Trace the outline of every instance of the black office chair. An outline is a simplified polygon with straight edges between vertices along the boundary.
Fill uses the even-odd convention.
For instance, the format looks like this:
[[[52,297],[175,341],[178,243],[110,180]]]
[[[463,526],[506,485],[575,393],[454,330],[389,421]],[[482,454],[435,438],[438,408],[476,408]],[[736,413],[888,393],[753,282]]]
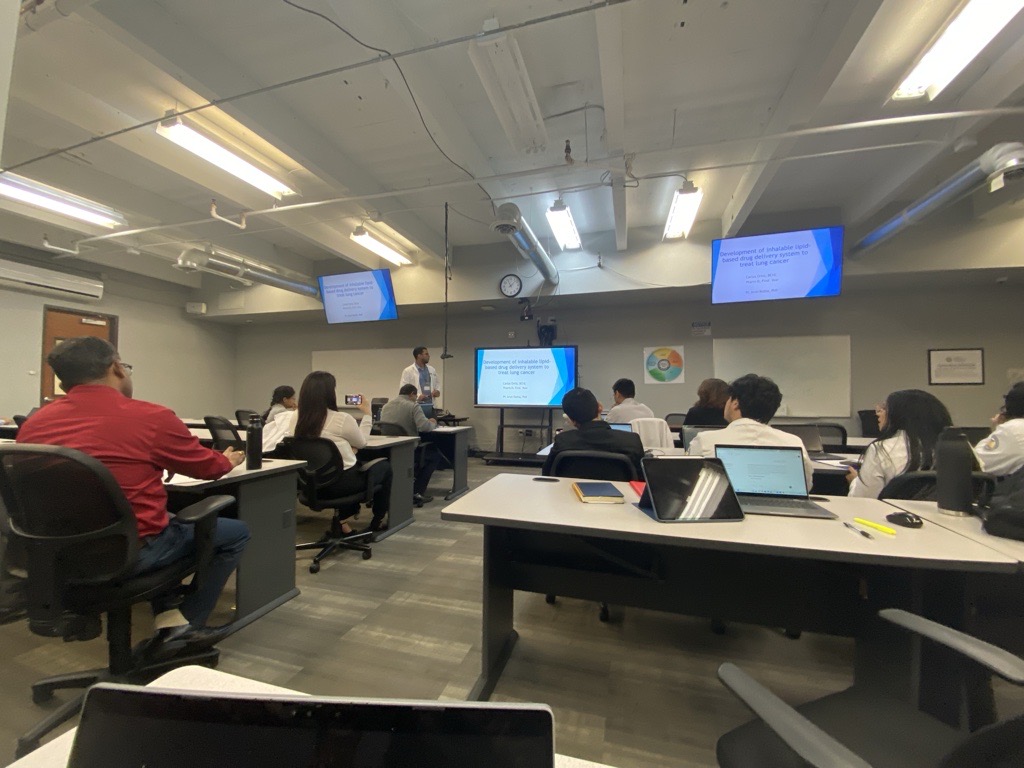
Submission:
[[[880,429],[877,415],[874,409],[866,409],[864,410],[858,410],[857,413],[861,423],[861,430],[864,437],[880,437]]]
[[[818,429],[821,440],[824,446],[835,447],[843,447],[847,445],[848,433],[846,429],[843,425],[837,423],[819,422],[815,424]]]
[[[358,465],[349,471],[358,472],[366,479],[360,491],[336,497],[330,488],[340,477],[343,471],[342,458],[337,447],[331,440],[323,438],[286,438],[282,444],[292,459],[305,460],[306,466],[299,470],[299,501],[314,511],[330,509],[334,512],[330,528],[319,541],[296,545],[296,550],[319,549],[308,569],[314,574],[320,571],[320,561],[339,548],[362,552],[363,560],[372,558],[372,548],[364,542],[375,533],[369,530],[346,534],[341,529],[342,522],[357,513],[361,504],[371,504],[375,492],[381,487],[387,467],[386,459],[377,459]]]
[[[13,415],[13,420],[16,426],[20,428],[24,424],[28,417],[25,415]]]
[[[683,427],[686,415],[685,413],[670,413],[663,417],[673,431],[678,431]]]
[[[384,436],[408,436],[408,433],[403,426],[393,422],[377,421],[371,429],[372,433]]]
[[[245,442],[233,424],[225,417],[208,415],[204,417],[204,421],[211,434],[214,450],[222,451],[230,447],[240,450],[244,450]]]
[[[248,428],[250,421],[253,416],[259,416],[258,412],[247,409],[239,409],[235,411],[235,416],[238,427],[243,430],[249,429]]]
[[[134,574],[139,544],[135,514],[113,476],[100,461],[67,447],[24,445],[0,446],[0,495],[6,508],[12,537],[25,545],[27,611],[30,631],[41,636],[86,641],[101,635],[101,614],[107,614],[108,668],[44,678],[32,686],[33,701],[38,704],[48,701],[58,689],[84,688],[100,680],[143,684],[174,667],[190,664],[216,666],[220,653],[214,649],[180,653],[171,659],[152,660],[140,648],[133,652],[131,640],[131,609],[134,604],[170,595],[181,598],[201,584],[213,553],[213,532],[218,513],[234,504],[233,496],[211,496],[178,512],[178,520],[196,525],[196,555],[143,574]],[[76,714],[79,709],[84,693],[56,709],[17,741],[18,757],[36,749],[41,738]],[[191,586],[183,586],[181,581],[194,574]]]
[[[934,470],[920,470],[901,473],[888,482],[879,494],[878,499],[926,500],[933,502],[936,498],[937,475]],[[987,504],[995,488],[995,477],[987,473],[975,471],[972,475],[972,498],[975,503],[983,506]]]
[[[379,421],[381,410],[385,404],[389,401],[389,398],[383,397],[371,398],[371,420],[374,422]]]
[[[882,697],[856,687],[792,708],[733,664],[725,663],[718,670],[719,679],[761,718],[724,734],[717,742],[717,758],[720,768],[805,768],[809,765],[818,767],[869,768],[900,767],[971,768],[1024,765],[1024,714],[967,732],[948,726],[918,709],[915,703]],[[967,660],[963,666],[978,664],[1017,686],[1024,685],[1024,661],[1002,649],[903,610],[886,609],[879,612],[880,617],[961,654]]]
[[[971,445],[975,445],[989,436],[993,430],[989,427],[983,426],[955,426],[954,430],[964,433]]]
[[[556,455],[550,471],[551,476],[613,481],[629,481],[638,479],[634,464],[627,456],[618,453],[599,451],[569,450],[560,452]],[[599,612],[599,620],[604,623],[609,622],[611,616],[609,604],[601,602]],[[555,604],[556,595],[548,594],[545,601],[549,604]]]

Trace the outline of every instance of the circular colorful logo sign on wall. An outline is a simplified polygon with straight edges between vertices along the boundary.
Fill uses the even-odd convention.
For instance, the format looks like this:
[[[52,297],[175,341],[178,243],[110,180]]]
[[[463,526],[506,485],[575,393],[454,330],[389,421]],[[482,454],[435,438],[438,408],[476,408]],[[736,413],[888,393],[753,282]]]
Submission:
[[[662,347],[656,349],[647,356],[646,363],[647,374],[653,379],[660,382],[669,382],[678,378],[683,372],[683,362],[682,355],[676,350]]]

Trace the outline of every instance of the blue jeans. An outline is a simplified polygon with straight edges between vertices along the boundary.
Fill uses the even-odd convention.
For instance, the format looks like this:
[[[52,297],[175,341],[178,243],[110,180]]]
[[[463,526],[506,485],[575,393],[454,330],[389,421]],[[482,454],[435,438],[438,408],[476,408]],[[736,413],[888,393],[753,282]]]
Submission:
[[[187,595],[178,609],[193,627],[202,627],[213,610],[227,580],[236,567],[250,537],[247,524],[234,519],[220,517],[217,521],[214,533],[214,553],[204,581],[197,590]],[[182,523],[172,516],[168,526],[159,534],[140,543],[140,549],[135,572],[142,573],[168,565],[180,559],[195,555],[194,525]],[[153,600],[153,610],[155,614],[174,607],[172,598]]]

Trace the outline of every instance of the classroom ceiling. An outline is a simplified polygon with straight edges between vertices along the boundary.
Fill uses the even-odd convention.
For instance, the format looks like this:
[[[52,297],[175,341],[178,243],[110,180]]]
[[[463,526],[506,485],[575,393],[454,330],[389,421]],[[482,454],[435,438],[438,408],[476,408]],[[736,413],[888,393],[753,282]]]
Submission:
[[[706,192],[697,225],[730,236],[782,214],[806,226],[842,223],[860,234],[999,141],[1024,141],[1024,12],[1017,17],[935,101],[891,102],[891,92],[960,5],[960,0],[613,0],[528,0],[485,3],[469,0],[62,0],[23,3],[0,161],[4,168],[122,210],[132,228],[158,229],[81,246],[82,257],[143,272],[154,257],[173,262],[186,246],[212,243],[253,259],[310,273],[382,266],[376,257],[348,237],[361,222],[383,229],[424,259],[440,259],[444,251],[444,203],[451,205],[449,237],[455,248],[503,242],[490,228],[496,204],[515,201],[541,237],[550,237],[543,213],[560,196],[569,204],[583,238],[620,229],[620,250],[635,228],[663,228],[672,193],[687,178]],[[541,110],[548,141],[534,152],[512,147],[469,56],[470,39],[492,21],[513,31]],[[168,113],[199,108],[187,118],[250,155],[299,192],[279,201],[179,149],[146,124]],[[70,228],[57,219],[42,223],[0,202],[2,238],[40,248],[43,236],[64,249],[106,230]],[[249,216],[244,230],[209,218],[211,198],[222,216],[335,199],[331,204]],[[956,112],[967,116],[893,123],[892,119]],[[625,187],[617,207],[614,185]]]

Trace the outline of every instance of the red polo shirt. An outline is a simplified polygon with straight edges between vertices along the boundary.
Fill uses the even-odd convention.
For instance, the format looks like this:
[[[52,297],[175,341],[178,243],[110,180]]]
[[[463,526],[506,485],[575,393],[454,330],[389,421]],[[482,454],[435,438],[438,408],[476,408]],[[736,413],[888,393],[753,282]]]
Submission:
[[[162,482],[163,469],[200,479],[216,479],[232,469],[230,461],[222,454],[202,446],[170,409],[159,405],[126,397],[114,388],[103,385],[77,385],[66,396],[38,410],[18,431],[17,442],[66,446],[81,451],[99,460],[112,472],[137,516],[139,537],[160,533],[168,525],[167,494]]]

